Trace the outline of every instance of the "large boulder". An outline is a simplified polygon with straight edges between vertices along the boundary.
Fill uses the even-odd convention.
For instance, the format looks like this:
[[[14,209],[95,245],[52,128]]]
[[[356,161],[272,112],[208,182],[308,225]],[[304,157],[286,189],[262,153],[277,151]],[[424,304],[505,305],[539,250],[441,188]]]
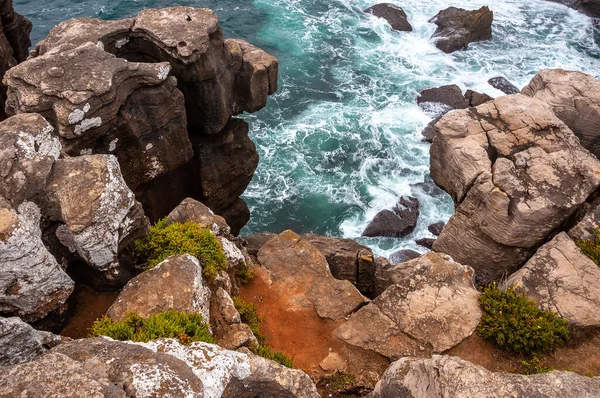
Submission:
[[[475,331],[481,317],[481,312],[478,300],[479,294],[473,284],[473,269],[455,262],[447,256],[431,252],[419,258],[399,264],[386,272],[392,283],[378,298],[355,313],[335,331],[336,337],[352,345],[374,351],[391,359],[396,359],[408,355],[417,355],[428,346],[434,352],[442,352],[456,345]]]
[[[396,5],[388,3],[380,3],[365,9],[364,12],[371,14],[377,17],[385,19],[390,25],[393,30],[400,31],[405,31],[409,32],[413,30],[407,15],[402,8]]]
[[[600,197],[590,203],[586,203],[582,208],[579,215],[580,217],[576,224],[567,232],[570,238],[576,241],[589,240],[595,240],[597,233],[597,228],[600,227]]]
[[[369,224],[362,235],[368,237],[376,237],[380,236],[389,237],[403,237],[411,233],[415,228],[419,214],[419,203],[418,199],[411,197],[402,197],[393,210],[384,210],[379,212]]]
[[[12,365],[29,361],[40,355],[46,351],[45,345],[51,346],[60,339],[51,333],[37,330],[17,317],[6,318],[0,317],[0,366]]]
[[[502,76],[498,76],[489,79],[488,82],[491,86],[501,91],[506,94],[517,94],[521,91],[513,84],[509,80]]]
[[[493,13],[486,5],[477,10],[467,10],[454,7],[450,7],[441,11],[429,21],[436,24],[437,28],[432,37],[435,41],[437,47],[446,53],[451,53],[455,51],[467,48],[469,43],[492,39],[492,33]]]
[[[575,326],[586,327],[595,327],[600,326],[600,268],[579,249],[566,233],[561,232],[552,240],[537,250],[534,256],[518,271],[512,275],[504,282],[504,286],[515,286],[517,291],[526,293],[528,298],[537,302],[543,310],[556,312]]]
[[[592,398],[600,395],[600,377],[585,377],[572,372],[555,371],[548,373],[527,376],[513,373],[492,372],[456,357],[440,355],[433,355],[431,359],[403,358],[393,363],[383,375],[370,397],[375,398],[425,398],[433,397],[448,398],[452,397],[471,398],[502,398],[515,397],[519,398],[538,397],[558,398],[565,397]]]
[[[393,265],[399,264],[408,261],[412,260],[421,256],[422,254],[413,250],[409,249],[404,249],[395,252],[391,254],[389,258],[389,262]]]
[[[521,95],[509,95],[467,110],[459,110],[446,115],[436,125],[437,133],[431,148],[431,174],[436,183],[451,195],[456,205],[457,210],[433,245],[434,250],[450,254],[457,261],[475,268],[478,282],[486,283],[513,272],[544,242],[553,231],[560,227],[573,215],[600,184],[600,162],[581,146],[576,136],[551,110],[544,102]]]
[[[430,102],[443,104],[448,106],[452,109],[464,109],[469,107],[469,102],[465,96],[464,96],[460,87],[454,84],[455,85],[449,85],[433,88],[422,90],[417,98],[417,103],[420,104]]]
[[[590,75],[580,72],[568,71],[560,69],[541,70],[522,91],[523,94],[540,100],[549,104],[554,113],[571,129],[580,140],[581,145],[600,158],[600,81]]]
[[[192,222],[198,224],[203,228],[209,228],[213,234],[229,237],[231,231],[224,218],[218,215],[217,215],[209,208],[200,202],[191,198],[185,198],[166,218],[166,223],[169,224],[179,222],[179,223]]]

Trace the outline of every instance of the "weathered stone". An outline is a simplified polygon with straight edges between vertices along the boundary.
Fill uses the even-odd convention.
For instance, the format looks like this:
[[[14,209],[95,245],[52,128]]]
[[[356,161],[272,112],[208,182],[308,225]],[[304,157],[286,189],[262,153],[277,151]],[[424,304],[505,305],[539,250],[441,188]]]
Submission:
[[[269,271],[272,283],[271,288],[287,294],[289,308],[309,308],[314,307],[319,316],[335,320],[349,314],[368,301],[349,281],[336,279],[332,276],[326,259],[322,253],[305,239],[291,231],[285,231],[262,246],[258,254],[258,259],[261,265]]]
[[[485,5],[478,10],[467,10],[451,7],[441,11],[429,21],[437,24],[437,29],[432,37],[435,41],[436,46],[445,53],[449,53],[466,48],[472,42],[487,40],[491,39],[492,33],[493,12]]]
[[[364,10],[364,12],[374,15],[377,17],[385,19],[390,25],[393,30],[400,31],[405,31],[409,32],[413,30],[411,25],[408,20],[408,17],[404,10],[396,5],[388,3],[381,3],[370,7]]]
[[[458,110],[443,117],[436,125],[438,131],[431,148],[431,174],[436,183],[450,194],[458,209],[433,245],[434,250],[450,254],[455,260],[475,268],[478,282],[488,283],[516,270],[552,232],[576,212],[600,183],[600,162],[584,149],[569,128],[556,117],[545,103],[522,95],[509,95],[467,110]]]
[[[125,287],[107,312],[108,317],[120,320],[124,319],[127,312],[134,311],[143,317],[170,310],[174,310],[189,313],[200,313],[206,323],[210,320],[209,312],[211,292],[202,276],[202,268],[198,259],[188,254],[169,257],[155,267],[133,278]]]
[[[384,257],[377,257],[375,260],[375,274],[374,289],[371,297],[377,297],[383,293],[387,288],[393,284],[393,283],[388,273],[394,266]]]
[[[411,260],[412,260],[421,256],[422,254],[413,250],[409,249],[405,249],[398,251],[391,254],[389,258],[390,263],[394,265]]]
[[[445,226],[445,222],[440,221],[440,222],[435,223],[428,226],[428,229],[433,235],[438,236],[440,235],[443,230],[444,226]]]
[[[203,228],[209,228],[213,234],[227,237],[230,236],[230,229],[223,217],[214,214],[212,210],[203,204],[191,198],[185,198],[166,218],[166,223],[169,224],[177,222],[182,223],[190,221],[198,224]]]
[[[501,91],[506,94],[516,94],[520,93],[520,90],[506,78],[502,76],[491,78],[487,81],[491,86]]]
[[[73,290],[75,284],[62,269],[45,247],[41,239],[40,220],[40,210],[33,202],[23,202],[16,211],[4,200],[0,199],[0,270],[0,313],[7,315],[17,315],[26,321],[36,321],[63,305]]]
[[[465,98],[469,101],[469,106],[474,107],[482,104],[489,101],[492,101],[494,98],[486,94],[477,92],[469,89],[464,94]]]
[[[473,285],[473,269],[454,262],[447,256],[431,252],[419,258],[396,265],[386,273],[393,284],[371,303],[360,309],[336,330],[335,335],[342,340],[350,344],[379,353],[391,359],[395,359],[408,355],[415,355],[426,346],[430,346],[433,352],[442,352],[456,345],[474,332],[481,318],[481,312],[478,300],[479,293]]]
[[[600,0],[548,0],[550,1],[562,4],[579,11],[591,17],[595,18],[600,18]]]
[[[469,107],[469,102],[462,92],[459,86],[455,85],[447,85],[439,87],[422,90],[417,98],[417,103],[420,104],[428,102],[441,103],[447,105],[453,109],[464,109]]]
[[[600,225],[600,197],[591,203],[587,203],[582,206],[581,213],[583,213],[581,218],[568,232],[569,237],[575,241],[580,240],[593,240],[596,236],[596,230]]]
[[[435,118],[430,122],[428,124],[422,131],[423,141],[431,143],[433,140],[436,134],[436,130],[435,126],[438,121],[440,120],[441,116]]]
[[[580,141],[581,145],[600,158],[600,81],[590,75],[580,72],[575,72],[558,69],[540,71],[522,91],[523,94],[540,100],[549,104],[554,113],[573,131]]]
[[[378,213],[366,228],[362,235],[369,237],[385,236],[388,237],[403,237],[411,233],[415,228],[419,214],[419,203],[418,199],[411,197],[402,197],[396,207],[392,210],[384,210]]]
[[[210,307],[211,323],[218,334],[222,330],[227,330],[228,327],[232,325],[241,323],[240,315],[235,307],[232,297],[222,288],[218,288],[215,293],[211,295],[211,305]]]
[[[414,398],[428,397],[495,398],[514,397],[518,398],[541,397],[555,398],[568,397],[592,398],[600,395],[600,377],[589,378],[572,372],[556,371],[528,376],[512,373],[493,372],[456,357],[440,355],[433,355],[431,359],[403,358],[393,363],[383,375],[370,397],[375,398]]]
[[[537,302],[543,310],[556,312],[571,323],[581,327],[595,327],[600,326],[600,268],[579,249],[566,233],[561,232],[554,239],[538,249],[535,255],[518,271],[509,277],[503,286],[515,286],[517,291],[526,293],[528,298]]]
[[[272,239],[277,236],[277,234],[271,233],[263,233],[242,237],[246,242],[246,247],[249,254],[253,256],[256,256],[263,245]]]
[[[430,238],[421,238],[416,240],[415,239],[415,243],[430,250],[432,249],[436,239]]]
[[[55,339],[53,333],[38,331],[17,317],[7,318],[0,317],[0,366],[12,365],[29,361],[40,355],[46,351],[44,345],[52,343]]]
[[[236,350],[241,347],[258,347],[258,342],[252,331],[248,325],[239,323],[230,325],[223,333],[217,335],[217,341],[220,347],[231,350]]]

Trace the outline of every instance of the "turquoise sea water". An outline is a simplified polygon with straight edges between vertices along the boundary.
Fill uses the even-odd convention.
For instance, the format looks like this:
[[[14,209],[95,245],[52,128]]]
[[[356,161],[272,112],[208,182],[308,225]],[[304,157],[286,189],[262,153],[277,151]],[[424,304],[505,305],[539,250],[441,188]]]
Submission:
[[[357,239],[378,210],[392,207],[401,195],[412,195],[421,199],[421,215],[415,232],[404,239],[359,239],[380,254],[386,255],[400,248],[423,250],[414,243],[414,239],[431,236],[427,230],[429,223],[448,219],[454,210],[448,196],[433,196],[417,184],[428,180],[429,153],[427,144],[421,141],[421,130],[432,118],[416,105],[415,98],[421,89],[452,83],[496,96],[502,95],[485,82],[492,76],[503,75],[521,88],[539,69],[562,67],[600,76],[600,49],[593,43],[590,19],[561,5],[541,0],[496,0],[492,2],[481,0],[414,0],[392,1],[405,9],[414,28],[412,33],[393,33],[385,21],[361,12],[376,2],[361,0],[214,0],[210,1],[74,0],[15,0],[15,8],[34,22],[33,42],[39,41],[57,22],[74,17],[113,19],[133,16],[142,8],[187,5],[212,8],[218,14],[225,36],[242,38],[277,56],[280,62],[279,91],[270,98],[267,108],[245,117],[251,124],[251,135],[260,152],[261,162],[251,185],[243,196],[252,210],[252,220],[242,233],[277,232],[288,229]],[[493,40],[471,45],[468,50],[448,55],[436,49],[429,39],[436,27],[427,21],[441,9],[451,6],[473,9],[487,4],[495,13]]]

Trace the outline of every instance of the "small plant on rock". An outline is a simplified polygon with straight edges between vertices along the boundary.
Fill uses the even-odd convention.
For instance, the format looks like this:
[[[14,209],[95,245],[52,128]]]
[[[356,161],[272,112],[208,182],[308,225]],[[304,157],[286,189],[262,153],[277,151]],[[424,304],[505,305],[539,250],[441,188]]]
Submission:
[[[167,224],[164,218],[150,228],[148,235],[134,243],[134,252],[139,256],[146,259],[148,263],[147,268],[152,268],[170,256],[180,254],[189,254],[198,258],[202,263],[204,275],[208,278],[214,278],[219,270],[227,270],[227,260],[220,242],[210,231],[193,222]]]
[[[107,336],[116,340],[125,341],[146,342],[160,338],[177,338],[182,344],[186,345],[196,341],[201,341],[209,343],[215,343],[215,339],[210,333],[208,326],[204,323],[201,315],[197,314],[190,314],[177,311],[168,311],[152,315],[146,319],[133,312],[127,313],[123,321],[117,321],[105,316],[100,319],[95,321],[91,329],[90,337]]]
[[[567,321],[558,317],[556,313],[540,310],[535,302],[527,299],[525,294],[519,294],[512,288],[502,290],[494,283],[484,289],[479,299],[482,310],[482,318],[477,330],[480,336],[493,342],[497,347],[528,355],[535,355],[553,351],[559,346],[566,344],[570,338],[570,332]]]
[[[592,239],[584,240],[579,240],[575,242],[578,247],[593,261],[600,266],[600,227],[597,227],[594,232],[594,236]]]
[[[528,361],[524,360],[520,361],[523,368],[523,373],[527,375],[546,373],[550,372],[554,370],[553,368],[544,366],[542,362],[538,357],[534,356],[531,360]]]

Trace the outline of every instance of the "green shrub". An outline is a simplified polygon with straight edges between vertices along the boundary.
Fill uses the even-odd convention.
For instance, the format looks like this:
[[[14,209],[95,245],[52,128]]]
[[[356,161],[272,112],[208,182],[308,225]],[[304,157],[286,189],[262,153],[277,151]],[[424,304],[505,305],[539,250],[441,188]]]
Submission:
[[[580,249],[591,259],[598,265],[600,265],[600,227],[597,227],[595,230],[593,239],[584,240],[580,240],[575,242]]]
[[[147,236],[134,242],[134,252],[148,261],[148,268],[152,268],[172,255],[183,254],[190,254],[198,258],[202,263],[204,275],[209,278],[214,278],[218,270],[227,270],[227,261],[220,242],[210,231],[193,222],[167,224],[164,218],[152,226]]]
[[[554,351],[558,346],[566,344],[570,338],[570,332],[567,321],[558,317],[555,313],[540,310],[535,302],[527,299],[524,294],[519,294],[512,288],[502,290],[494,283],[484,289],[479,299],[482,310],[482,319],[477,329],[480,336],[493,342],[497,347],[514,351],[521,354],[534,355]]]
[[[528,361],[524,360],[520,361],[523,368],[523,373],[527,375],[546,373],[553,371],[554,369],[550,367],[545,367],[542,362],[538,357],[534,356],[531,360]]]
[[[334,389],[339,390],[344,390],[355,385],[356,384],[356,380],[355,376],[338,371],[331,375],[327,377],[327,384],[331,385]]]
[[[249,283],[254,279],[255,275],[254,271],[250,268],[244,263],[242,263],[236,273],[236,276],[238,281],[241,285],[245,285]]]
[[[260,333],[260,326],[262,319],[258,316],[256,304],[251,303],[247,303],[238,297],[233,297],[234,305],[240,314],[242,322],[248,325],[257,339],[259,344],[258,346],[251,349],[257,355],[276,362],[289,368],[293,368],[293,360],[281,352],[273,352],[268,346],[266,337]]]
[[[116,321],[105,316],[100,319],[95,321],[91,329],[90,337],[107,336],[117,340],[123,341],[146,342],[160,338],[178,338],[182,344],[188,344],[195,341],[201,341],[209,343],[215,343],[214,337],[210,334],[208,326],[204,323],[201,315],[197,314],[191,314],[175,311],[168,311],[152,315],[146,319],[133,312],[127,313],[123,321]]]

